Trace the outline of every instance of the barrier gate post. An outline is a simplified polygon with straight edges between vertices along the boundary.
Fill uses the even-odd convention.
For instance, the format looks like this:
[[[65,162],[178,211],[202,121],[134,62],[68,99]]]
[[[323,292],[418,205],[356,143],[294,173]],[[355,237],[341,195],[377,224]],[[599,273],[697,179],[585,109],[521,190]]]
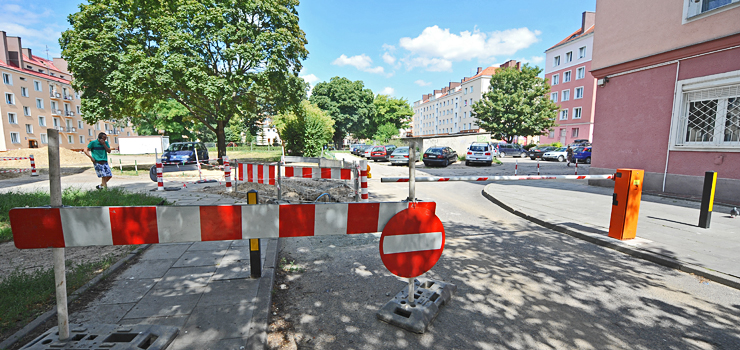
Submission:
[[[636,237],[636,228],[638,219],[644,174],[644,170],[632,169],[617,169],[614,178],[615,182],[609,230],[609,237],[621,240],[632,239]]]
[[[411,141],[409,143],[409,195],[408,200],[411,202],[415,201],[415,158],[416,154],[415,147],[415,142]],[[410,283],[414,283],[412,278]]]
[[[53,267],[55,279],[57,319],[58,319],[59,339],[64,341],[70,337],[67,301],[65,255],[65,248],[52,248],[53,258]],[[50,193],[50,206],[59,208],[62,207],[61,174],[60,167],[59,138],[59,134],[58,130],[48,129],[48,134],[49,148],[48,146]]]
[[[260,239],[250,239],[250,269],[252,278],[260,278],[262,273],[261,260]],[[249,190],[247,193],[247,201],[249,205],[258,205],[258,191],[254,190]]]

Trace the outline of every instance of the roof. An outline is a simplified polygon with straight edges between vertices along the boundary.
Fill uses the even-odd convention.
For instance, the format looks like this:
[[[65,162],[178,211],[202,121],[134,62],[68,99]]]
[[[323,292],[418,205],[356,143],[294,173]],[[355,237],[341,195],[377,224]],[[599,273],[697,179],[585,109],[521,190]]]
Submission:
[[[592,25],[591,27],[584,31],[581,30],[583,29],[579,29],[574,32],[570,35],[556,44],[546,50],[547,51],[571,41],[578,39],[586,35],[590,34],[594,32],[595,25]]]
[[[64,79],[57,76],[52,76],[48,74],[41,73],[24,67],[17,67],[13,65],[9,65],[4,62],[0,61],[0,67],[9,68],[9,69],[18,70],[24,73],[42,78],[51,80],[66,84],[71,84],[71,79]],[[24,61],[37,65],[45,67],[51,71],[67,75],[67,74],[63,72],[53,65],[53,62],[34,55],[33,55],[31,60],[27,56],[23,55]],[[69,75],[71,78],[71,74],[68,74]]]
[[[474,79],[481,76],[488,75],[494,75],[499,68],[499,67],[492,66],[486,68],[479,73],[474,76],[468,78],[464,78],[463,81],[464,82]]]

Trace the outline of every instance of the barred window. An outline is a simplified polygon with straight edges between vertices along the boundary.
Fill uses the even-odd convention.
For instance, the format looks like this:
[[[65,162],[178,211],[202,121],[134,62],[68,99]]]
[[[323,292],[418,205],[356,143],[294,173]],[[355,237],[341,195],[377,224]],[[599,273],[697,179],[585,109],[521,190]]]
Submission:
[[[680,130],[676,141],[677,146],[724,147],[740,147],[740,84],[699,90],[683,93],[683,104],[679,122]]]

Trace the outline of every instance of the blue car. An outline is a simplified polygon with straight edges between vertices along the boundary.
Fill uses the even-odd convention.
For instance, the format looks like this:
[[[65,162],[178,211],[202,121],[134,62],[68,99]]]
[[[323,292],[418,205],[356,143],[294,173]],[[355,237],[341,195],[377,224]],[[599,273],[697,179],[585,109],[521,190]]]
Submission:
[[[574,151],[573,156],[574,161],[578,161],[576,162],[581,163],[591,164],[591,158],[592,148],[591,146],[588,146],[584,147],[579,147]]]
[[[197,153],[197,160],[203,163],[208,163],[209,158],[207,149],[201,142],[178,142],[176,143],[172,143],[164,153],[161,158],[163,164],[192,164],[196,163],[196,151]]]

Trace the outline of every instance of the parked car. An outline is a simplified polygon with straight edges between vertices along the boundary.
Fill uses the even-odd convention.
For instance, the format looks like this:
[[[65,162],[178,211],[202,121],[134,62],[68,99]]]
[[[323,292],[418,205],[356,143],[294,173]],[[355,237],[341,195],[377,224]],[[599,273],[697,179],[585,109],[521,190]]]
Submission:
[[[498,151],[501,158],[508,156],[519,157],[523,158],[528,156],[527,151],[519,144],[510,144],[502,143],[497,145]]]
[[[399,164],[404,164],[409,165],[409,147],[397,147],[392,153],[389,159],[392,165]],[[415,162],[418,162],[420,159],[420,152],[417,148],[415,155]]]
[[[542,157],[543,160],[556,160],[560,162],[566,161],[567,157],[567,147],[562,147],[555,150],[549,151],[543,154]]]
[[[591,164],[591,158],[592,146],[588,146],[584,147],[580,147],[575,150],[573,154],[573,159],[579,163],[582,163]]]
[[[359,153],[358,153],[362,148],[363,146],[367,146],[364,144],[354,144],[350,146],[350,153],[354,155],[359,155]]]
[[[197,153],[197,160],[203,163],[208,163],[209,158],[207,149],[201,142],[177,142],[169,145],[169,146],[162,155],[161,159],[164,164],[192,164],[196,163],[196,151]]]
[[[371,159],[376,162],[381,161],[387,161],[392,153],[397,147],[393,145],[386,145],[384,146],[376,146],[372,148],[371,153]]]
[[[361,156],[368,160],[372,159],[371,158],[371,153],[375,145],[368,145],[368,146],[364,148]]]
[[[557,149],[559,147],[551,146],[545,146],[541,147],[539,146],[533,148],[529,150],[529,155],[530,159],[535,160],[537,159],[535,158],[541,158],[544,153]]]
[[[450,163],[454,163],[457,159],[457,154],[452,148],[443,146],[429,147],[424,153],[422,158],[425,166],[436,165],[448,166]]]
[[[488,166],[492,164],[494,153],[490,144],[486,143],[472,143],[468,148],[466,154],[466,159],[465,164],[469,165],[472,163],[482,163]]]

